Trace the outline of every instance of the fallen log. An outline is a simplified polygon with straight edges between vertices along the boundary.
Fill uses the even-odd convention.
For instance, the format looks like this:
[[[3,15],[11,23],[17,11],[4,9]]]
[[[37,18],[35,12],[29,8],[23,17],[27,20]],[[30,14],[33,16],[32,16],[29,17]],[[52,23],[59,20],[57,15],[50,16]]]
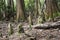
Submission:
[[[32,29],[46,29],[55,28],[59,28],[60,30],[60,21],[56,21],[58,22],[49,22],[41,24],[32,25],[32,27],[31,25]],[[23,26],[23,28],[28,30],[30,27],[29,25],[25,25],[27,26]]]
[[[60,21],[56,21],[58,22],[50,22],[42,24],[33,25],[32,27],[35,29],[45,29],[56,28],[60,28]]]

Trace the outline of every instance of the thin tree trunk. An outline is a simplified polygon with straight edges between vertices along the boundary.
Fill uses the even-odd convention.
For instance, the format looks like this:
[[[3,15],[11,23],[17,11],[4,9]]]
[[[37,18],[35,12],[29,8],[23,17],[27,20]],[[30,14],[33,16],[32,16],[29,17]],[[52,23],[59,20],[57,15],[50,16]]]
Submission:
[[[41,5],[41,3],[40,0],[38,0],[38,13],[39,15],[38,15],[38,23],[42,23],[45,22],[45,14],[44,14],[44,4],[43,5]],[[42,7],[41,7],[42,6]]]
[[[7,1],[3,0],[4,3],[3,8],[3,19],[7,18],[6,17],[6,2]]]
[[[35,15],[34,13],[35,17],[36,18],[38,14],[38,0],[35,0]]]
[[[6,18],[7,20],[11,20],[12,17],[13,19],[14,15],[13,11],[14,7],[14,3],[13,0],[7,0],[7,4],[8,2],[7,7],[8,9],[6,14]]]

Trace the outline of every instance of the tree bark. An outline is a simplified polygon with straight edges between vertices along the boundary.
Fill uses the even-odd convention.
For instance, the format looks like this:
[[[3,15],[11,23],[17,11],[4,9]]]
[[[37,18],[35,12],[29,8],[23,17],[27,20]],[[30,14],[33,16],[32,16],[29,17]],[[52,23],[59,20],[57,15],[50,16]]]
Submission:
[[[35,0],[35,15],[34,13],[35,17],[36,18],[38,14],[38,0]]]
[[[46,4],[46,11],[48,15],[47,16],[48,18],[52,18],[52,20],[54,16],[53,13],[56,13],[58,10],[58,8],[56,0],[45,0]]]
[[[34,25],[33,24],[33,28],[38,29],[47,29],[56,28],[60,28],[60,21],[56,22],[53,23],[53,22],[45,24],[47,23],[42,24]]]
[[[24,20],[24,0],[16,0],[17,5],[16,3],[17,6],[17,20],[20,20],[18,19]]]

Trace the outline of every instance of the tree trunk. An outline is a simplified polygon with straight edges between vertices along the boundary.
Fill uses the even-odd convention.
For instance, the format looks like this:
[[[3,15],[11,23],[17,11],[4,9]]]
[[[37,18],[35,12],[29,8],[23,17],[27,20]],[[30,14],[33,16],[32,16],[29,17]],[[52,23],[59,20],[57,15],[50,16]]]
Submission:
[[[37,17],[38,13],[38,0],[35,0],[35,15],[34,13],[35,19]]]
[[[46,4],[46,11],[48,15],[47,16],[48,18],[52,18],[52,20],[54,16],[53,13],[55,14],[58,10],[58,8],[56,0],[45,0]]]
[[[17,21],[20,20],[24,20],[24,0],[16,0],[17,5],[16,3],[17,7]]]
[[[3,0],[4,3],[3,8],[3,19],[7,18],[6,17],[6,0]]]
[[[7,10],[8,8],[6,15],[6,20],[8,20],[8,21],[12,18],[14,17],[13,8],[14,10],[14,4],[13,0],[7,0],[8,5],[7,6]]]
[[[45,18],[44,9],[44,4],[42,5],[40,1],[41,0],[38,0],[38,5],[37,3],[38,7],[38,23],[42,23],[45,22]]]

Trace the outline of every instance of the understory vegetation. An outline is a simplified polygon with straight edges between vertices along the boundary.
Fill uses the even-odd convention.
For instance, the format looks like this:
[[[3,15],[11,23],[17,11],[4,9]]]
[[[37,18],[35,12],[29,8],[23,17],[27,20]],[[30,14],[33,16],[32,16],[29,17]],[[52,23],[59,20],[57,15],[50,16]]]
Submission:
[[[36,23],[43,23],[50,20],[54,20],[55,17],[60,16],[60,0],[0,0],[0,21],[12,21],[16,22],[14,21],[19,22],[28,21],[32,23],[33,23],[33,21],[34,19]],[[31,16],[31,17],[30,18],[30,16]]]

